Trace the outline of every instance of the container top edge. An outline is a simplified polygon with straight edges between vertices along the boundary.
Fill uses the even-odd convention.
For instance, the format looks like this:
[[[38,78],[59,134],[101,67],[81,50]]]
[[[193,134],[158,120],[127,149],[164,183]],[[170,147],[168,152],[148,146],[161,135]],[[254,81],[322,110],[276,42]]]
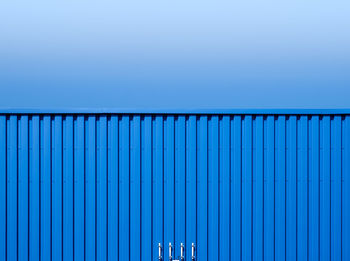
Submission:
[[[270,108],[254,109],[250,108],[228,109],[140,109],[94,108],[84,108],[62,109],[49,109],[31,108],[27,109],[11,108],[4,109],[0,109],[0,114],[243,114],[266,115],[274,115],[278,114],[283,115],[335,115],[339,114],[344,115],[350,114],[350,108],[338,109],[312,109],[290,108],[285,109],[281,108]]]
[[[325,109],[319,108],[321,109],[285,108],[244,108],[222,109],[134,109],[102,108],[83,108],[61,109],[52,109],[30,108],[22,109],[24,108],[0,108],[0,114],[210,114],[242,114],[265,115],[345,115],[350,114],[350,108]]]

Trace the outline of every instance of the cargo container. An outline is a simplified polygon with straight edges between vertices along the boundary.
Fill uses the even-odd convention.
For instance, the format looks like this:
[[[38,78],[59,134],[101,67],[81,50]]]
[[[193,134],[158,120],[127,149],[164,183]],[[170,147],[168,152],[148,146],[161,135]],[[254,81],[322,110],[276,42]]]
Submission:
[[[238,110],[206,111],[90,111],[86,110],[58,111],[38,111],[5,110],[0,113],[0,260],[62,260],[66,261],[95,260],[145,261],[156,260],[214,261],[241,260],[350,260],[350,112],[346,110]]]

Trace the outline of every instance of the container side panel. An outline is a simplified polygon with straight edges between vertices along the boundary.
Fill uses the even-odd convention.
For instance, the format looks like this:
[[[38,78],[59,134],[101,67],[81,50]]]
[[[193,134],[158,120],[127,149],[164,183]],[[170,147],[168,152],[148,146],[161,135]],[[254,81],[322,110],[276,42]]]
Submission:
[[[243,141],[242,146],[242,165],[243,169],[242,176],[242,233],[242,260],[252,260],[252,221],[253,217],[252,208],[252,160],[252,116],[245,116],[243,124],[242,137]]]
[[[220,206],[219,210],[220,216],[219,222],[220,232],[219,243],[220,241],[220,259],[229,260],[230,256],[230,204],[230,120],[229,116],[223,116],[220,122],[220,130],[219,135],[220,149],[219,154],[220,152],[219,181],[219,190]]]
[[[343,155],[342,161],[343,165],[342,170],[342,260],[350,260],[350,246],[349,248],[350,242],[350,120],[349,116],[345,116],[343,123],[343,130],[342,134],[343,140],[343,150],[342,157]]]
[[[172,257],[175,259],[176,255],[175,251],[178,250],[178,246],[174,245],[174,241],[175,217],[174,213],[175,209],[175,197],[174,180],[175,176],[174,171],[174,129],[175,127],[174,116],[167,116],[164,125],[164,243],[172,243]]]
[[[131,122],[130,131],[131,129],[130,143],[131,141],[130,148],[130,185],[130,224],[130,260],[140,260],[141,258],[140,248],[137,246],[140,246],[140,236],[141,230],[140,226],[141,216],[141,182],[140,155],[141,143],[140,136],[140,116],[134,116]]]
[[[185,199],[186,187],[186,170],[185,166],[186,160],[186,145],[185,141],[186,131],[186,120],[185,116],[179,116],[175,123],[175,243],[176,249],[182,243],[186,245],[185,239],[186,239],[185,235],[186,205]],[[177,256],[179,255],[178,248],[175,252]]]
[[[297,210],[298,214],[297,219],[298,228],[297,232],[298,238],[297,237],[298,243],[297,249],[298,253],[298,260],[307,260],[308,256],[308,116],[302,116],[298,123],[298,160],[297,164],[298,168],[298,182],[297,186],[298,192]]]
[[[197,133],[198,131],[197,139],[198,145],[197,164],[198,174],[197,178],[198,194],[198,214],[197,218],[198,228],[198,248],[197,246],[198,256],[197,254],[199,260],[208,261],[208,142],[208,120],[207,116],[200,116],[198,123]],[[229,187],[229,181],[228,184]]]
[[[85,163],[86,168],[85,175],[85,261],[95,260],[96,256],[96,241],[95,243],[96,235],[96,116],[88,116],[88,119],[85,123],[85,142],[86,146]]]
[[[275,240],[274,221],[274,205],[275,189],[274,182],[275,176],[274,151],[275,143],[274,145],[275,125],[274,116],[267,116],[267,117],[264,123],[264,260],[274,260],[274,255],[275,251],[274,244]]]
[[[7,150],[8,154],[7,161],[7,260],[17,260],[17,116],[10,116],[7,123]]]
[[[52,123],[52,162],[52,211],[52,247],[52,260],[55,261],[62,260],[62,233],[63,229],[62,224],[62,164],[62,126],[62,116],[57,115],[54,119]]]
[[[28,215],[29,211],[28,206],[28,197],[29,193],[28,188],[28,152],[28,116],[21,116],[19,121],[18,154],[18,259],[24,261],[28,260],[28,255],[29,251],[28,246]]]
[[[331,123],[331,260],[341,260],[341,173],[341,116],[335,116]]]
[[[242,236],[242,151],[242,117],[238,115],[233,117],[233,119],[231,122],[231,144],[232,148],[231,155],[231,178],[232,182],[231,189],[231,260],[241,260],[242,254],[242,246],[241,242]]]
[[[286,193],[285,189],[286,181],[286,126],[286,120],[285,116],[278,116],[278,118],[275,127],[275,171],[276,169],[275,178],[275,260],[285,260],[286,248],[285,242],[286,234],[286,226],[285,222],[286,220],[285,211],[286,211],[285,207]]]
[[[85,125],[84,116],[78,116],[74,124],[74,165],[74,205],[73,203],[74,211],[74,260],[84,260],[85,256],[85,163]]]
[[[209,142],[208,147],[209,151],[208,154],[209,158],[208,181],[208,211],[208,231],[208,245],[210,246],[208,249],[208,260],[210,261],[219,259],[219,210],[219,181],[218,176],[219,164],[219,120],[218,116],[212,116],[209,122],[208,137]]]
[[[286,190],[286,261],[296,261],[297,245],[297,179],[297,116],[291,116],[287,122],[286,137]]]
[[[108,261],[114,261],[118,260],[119,232],[119,228],[118,223],[119,221],[118,209],[119,182],[118,184],[119,176],[118,162],[119,154],[119,146],[118,144],[119,140],[118,127],[119,123],[118,116],[112,116],[108,124],[108,189],[108,204],[107,208],[108,210],[108,232],[108,237],[107,249]]]
[[[97,124],[96,140],[97,144],[97,165],[96,188],[96,234],[96,260],[107,260],[107,195],[108,190],[107,185],[107,116],[101,116],[98,121]]]
[[[40,185],[40,121],[39,116],[33,116],[30,122],[29,131],[29,148],[30,146],[29,159],[30,164],[29,171],[29,261],[35,261],[39,260],[40,250]]]
[[[6,116],[0,116],[0,260],[6,260],[6,246],[7,242],[6,233],[7,229],[6,216],[7,213],[6,208],[6,197],[7,199],[6,190],[7,186],[6,161],[6,154],[7,156],[6,149]]]
[[[74,220],[74,210],[73,206],[74,198],[73,181],[74,183],[73,161],[73,157],[74,153],[73,148],[74,141],[73,130],[73,116],[67,116],[63,123],[63,196],[63,218],[62,222],[63,230],[63,261],[73,261],[74,245],[73,246],[74,234],[74,228],[73,224]]]
[[[170,242],[164,242],[163,237],[163,231],[164,227],[163,218],[163,209],[164,203],[163,198],[164,194],[163,187],[163,128],[163,116],[156,116],[156,117],[153,123],[153,175],[153,237],[153,255],[154,257],[158,256],[158,244],[160,243],[164,248],[164,250],[168,249],[167,244]],[[163,255],[165,256],[166,251]]]
[[[183,244],[185,260],[211,261],[234,260],[290,260],[350,260],[350,178],[350,119],[348,115],[330,114],[317,115],[229,114],[85,114],[0,114],[0,260],[53,260],[116,261],[181,260],[181,244]]]
[[[41,142],[40,146],[41,152],[41,156],[40,160],[41,166],[40,175],[41,173],[40,192],[40,249],[41,251],[40,256],[42,261],[51,259],[51,206],[51,165],[52,161],[51,156],[51,116],[44,116],[41,122]]]
[[[264,204],[263,206],[264,198],[264,182],[263,169],[264,141],[263,139],[264,135],[263,120],[263,116],[257,116],[254,122],[253,142],[253,260],[257,261],[263,259],[263,222]]]
[[[312,116],[310,123],[309,134],[309,162],[310,160],[309,169],[309,260],[319,260],[319,220],[320,216],[319,207],[319,187],[320,183],[319,174],[319,135],[319,116]]]
[[[145,116],[141,126],[142,130],[141,143],[142,141],[142,153],[141,157],[142,161],[142,168],[141,173],[142,177],[141,198],[141,250],[141,260],[144,261],[150,260],[154,260],[158,255],[153,258],[152,255],[153,240],[152,239],[152,116]]]
[[[196,196],[197,192],[196,179],[197,181],[196,160],[196,151],[197,147],[196,140],[196,120],[197,122],[196,116],[190,116],[187,122],[186,133],[186,167],[187,165],[186,174],[186,247],[186,260],[191,260],[191,250],[192,244],[197,245],[197,226],[196,222],[197,218],[197,201]]]
[[[120,236],[119,259],[125,261],[130,260],[130,197],[130,170],[129,166],[130,152],[129,148],[130,146],[130,116],[122,116],[120,123],[120,128],[119,137],[120,145],[119,166],[120,172],[119,179],[120,187],[119,194],[120,192],[119,203],[119,228]]]
[[[330,260],[330,249],[331,241],[330,243],[331,221],[330,217],[331,209],[331,194],[331,153],[331,129],[330,116],[324,116],[321,122],[320,137],[321,146],[320,161],[320,176],[321,180],[320,185],[320,260],[323,261]]]

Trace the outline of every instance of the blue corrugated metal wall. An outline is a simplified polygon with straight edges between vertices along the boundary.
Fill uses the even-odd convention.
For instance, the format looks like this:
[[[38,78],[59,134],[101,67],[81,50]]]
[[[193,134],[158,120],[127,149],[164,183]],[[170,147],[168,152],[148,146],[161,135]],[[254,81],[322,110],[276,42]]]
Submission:
[[[57,115],[35,115],[7,114],[0,117],[0,260],[132,260],[158,260],[158,242],[163,245],[163,259],[168,260],[168,242],[174,245],[175,257],[179,256],[181,241],[185,246],[185,260],[191,260],[191,243],[196,245],[196,261],[251,260],[350,260],[350,117],[345,115],[142,115],[135,114]]]

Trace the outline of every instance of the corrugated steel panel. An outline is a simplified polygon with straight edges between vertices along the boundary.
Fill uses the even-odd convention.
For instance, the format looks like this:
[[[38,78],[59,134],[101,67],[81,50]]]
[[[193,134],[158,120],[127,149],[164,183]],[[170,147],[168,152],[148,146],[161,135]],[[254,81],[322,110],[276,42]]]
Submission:
[[[242,114],[229,115],[209,114],[194,115],[146,114],[29,114],[3,114],[0,119],[0,260],[158,260],[158,242],[163,246],[163,260],[168,260],[168,242],[174,246],[173,257],[180,256],[180,242],[185,244],[185,260],[191,260],[191,243],[196,245],[196,260],[204,261],[231,260],[350,260],[350,115],[264,115]]]

